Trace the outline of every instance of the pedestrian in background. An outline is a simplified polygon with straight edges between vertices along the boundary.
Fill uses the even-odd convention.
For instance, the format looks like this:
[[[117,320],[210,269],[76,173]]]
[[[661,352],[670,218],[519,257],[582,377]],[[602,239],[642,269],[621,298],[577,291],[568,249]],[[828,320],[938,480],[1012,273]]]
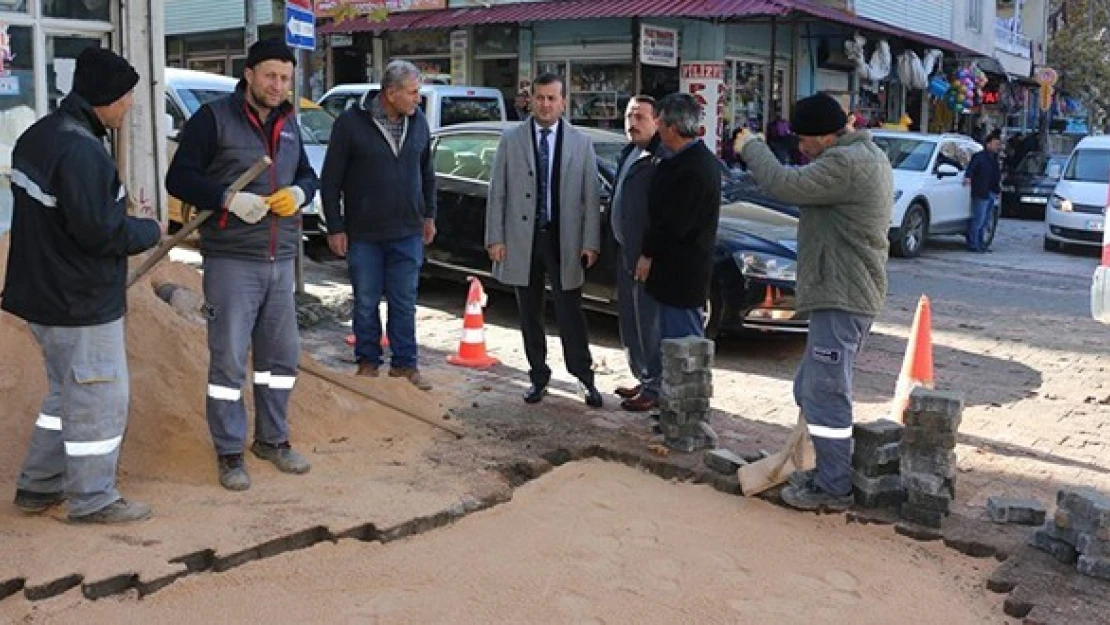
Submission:
[[[255,428],[251,452],[286,473],[303,474],[311,468],[307,460],[290,447],[287,407],[296,379],[300,351],[295,299],[295,262],[302,244],[300,209],[316,194],[318,181],[306,155],[292,104],[288,100],[295,67],[294,53],[279,39],[258,41],[249,49],[243,76],[233,93],[203,106],[187,121],[165,181],[170,194],[199,209],[216,211],[199,229],[210,360],[205,411],[216,451],[219,481],[226,489],[240,491],[251,487],[244,459],[248,420],[241,390],[246,378],[248,349],[252,355]],[[273,159],[269,170],[235,194],[228,187],[264,155]]]
[[[507,113],[507,119],[510,121],[522,121],[528,118],[530,113],[529,109],[530,93],[526,90],[521,90],[516,95],[512,106]]]
[[[554,74],[542,74],[532,83],[532,117],[503,133],[492,167],[487,207],[485,240],[496,280],[515,289],[531,384],[523,397],[526,403],[539,403],[545,396],[552,372],[546,363],[547,347],[544,326],[546,280],[550,280],[558,327],[568,371],[579,380],[586,404],[597,409],[604,403],[595,385],[586,321],[581,299],[586,269],[595,263],[601,248],[601,218],[596,157],[591,139],[563,118],[566,102],[563,80]]]
[[[889,252],[888,234],[892,211],[893,175],[888,156],[873,142],[869,130],[850,130],[848,117],[836,99],[822,93],[797,101],[791,124],[800,141],[800,148],[813,161],[804,167],[784,167],[765,144],[749,132],[737,140],[737,147],[759,185],[773,198],[799,206],[796,312],[810,315],[805,353],[794,380],[794,396],[807,422],[818,460],[816,470],[794,474],[781,496],[785,503],[800,510],[843,510],[852,505],[851,451],[853,430],[852,371],[876,315],[883,309],[887,286],[886,265]]]
[[[386,333],[391,351],[389,377],[404,377],[422,391],[433,388],[419,373],[416,333],[416,308],[420,271],[424,258],[424,247],[435,239],[436,194],[430,130],[423,112],[419,109],[421,77],[419,69],[409,61],[396,60],[389,63],[384,72],[381,92],[341,114],[333,129],[323,169],[322,199],[330,249],[337,255],[346,256],[355,299],[353,329],[356,340],[354,350],[358,365],[357,375],[376,377],[383,362],[382,327],[379,309],[383,292],[387,302]]]
[[[155,246],[162,233],[157,221],[128,217],[125,195],[114,161],[103,142],[109,129],[120,130],[133,102],[132,92],[140,77],[125,59],[108,50],[88,47],[77,58],[72,92],[63,99],[58,109],[33,125],[17,140],[12,156],[11,187],[14,205],[5,283],[0,308],[27,321],[43,352],[49,390],[42,404],[18,480],[14,504],[25,513],[40,513],[68,499],[70,521],[92,523],[122,523],[150,517],[149,505],[123,499],[115,486],[119,453],[128,418],[130,387],[125,338],[127,258]]]
[[[641,254],[643,238],[648,226],[648,207],[653,178],[660,159],[657,155],[661,142],[655,117],[655,99],[641,95],[630,99],[625,114],[625,130],[629,143],[622,151],[618,161],[611,205],[611,227],[617,244],[618,264],[617,276],[620,336],[627,357],[629,368],[637,382],[634,386],[617,388],[615,393],[622,398],[621,408],[633,412],[645,412],[658,406],[662,371],[659,315],[656,301],[646,293],[644,283],[635,279],[636,264]]]
[[[670,94],[658,102],[656,120],[661,143],[669,154],[658,165],[650,190],[648,222],[635,272],[636,279],[645,283],[646,292],[658,303],[661,339],[704,336],[704,307],[709,298],[712,269],[712,257],[720,208],[721,176],[717,158],[698,137],[701,110],[696,100],[687,94]]]
[[[971,214],[966,235],[968,250],[972,252],[983,253],[988,251],[988,242],[984,240],[1001,188],[1002,175],[999,159],[999,153],[1002,144],[1000,131],[994,130],[987,136],[984,148],[972,157],[965,173],[963,184],[970,188],[971,200]]]

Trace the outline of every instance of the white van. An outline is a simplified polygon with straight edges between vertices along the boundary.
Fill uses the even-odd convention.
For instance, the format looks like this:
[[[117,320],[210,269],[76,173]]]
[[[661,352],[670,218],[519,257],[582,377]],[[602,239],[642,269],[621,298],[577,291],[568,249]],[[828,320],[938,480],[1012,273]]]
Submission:
[[[1069,158],[1046,210],[1046,228],[1044,236],[1044,246],[1046,250],[1058,250],[1065,245],[1073,245],[1097,248],[1102,246],[1104,223],[1104,213],[1110,191],[1110,136],[1090,136],[1082,139],[1076,146]]]
[[[506,107],[502,93],[497,88],[429,84],[420,86],[421,106],[431,130],[459,123],[490,121],[506,121]],[[374,83],[338,85],[327,92],[317,103],[335,117],[351,107],[359,106],[363,98],[376,96],[381,90],[380,84]]]
[[[168,149],[171,160],[176,147],[176,138],[187,120],[203,105],[232,93],[239,80],[226,76],[177,68],[165,68],[165,107],[169,124]],[[302,98],[299,118],[305,150],[310,163],[317,175],[321,175],[327,144],[334,118],[308,100]],[[309,237],[322,237],[326,234],[322,217],[322,205],[319,194],[302,209],[303,233]],[[189,216],[181,214],[181,203],[171,196],[169,210],[170,228],[175,230],[188,220]]]

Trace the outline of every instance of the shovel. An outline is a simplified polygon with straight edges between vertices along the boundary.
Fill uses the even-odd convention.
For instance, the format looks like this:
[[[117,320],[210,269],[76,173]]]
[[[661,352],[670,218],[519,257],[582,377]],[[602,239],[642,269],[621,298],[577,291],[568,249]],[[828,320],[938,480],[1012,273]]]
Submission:
[[[785,482],[793,472],[807,468],[813,462],[809,447],[807,426],[803,414],[799,412],[798,421],[783,449],[763,459],[739,468],[738,475],[743,495],[751,497]]]

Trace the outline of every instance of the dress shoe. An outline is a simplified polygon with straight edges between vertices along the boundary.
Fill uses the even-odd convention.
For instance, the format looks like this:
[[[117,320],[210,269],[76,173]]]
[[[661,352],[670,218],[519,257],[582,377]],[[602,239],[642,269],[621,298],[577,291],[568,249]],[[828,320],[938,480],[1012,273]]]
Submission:
[[[523,395],[524,401],[529,404],[535,404],[540,402],[547,393],[547,384],[541,385],[532,384]]]
[[[631,399],[636,397],[641,393],[642,385],[638,384],[636,386],[630,387],[619,387],[615,389],[615,394],[623,399]]]
[[[592,408],[601,408],[603,405],[603,401],[602,396],[595,386],[591,384],[582,384],[582,392],[583,392],[586,405]]]
[[[621,402],[621,408],[630,412],[647,412],[656,408],[659,406],[658,398],[640,395],[636,397],[626,399]]]

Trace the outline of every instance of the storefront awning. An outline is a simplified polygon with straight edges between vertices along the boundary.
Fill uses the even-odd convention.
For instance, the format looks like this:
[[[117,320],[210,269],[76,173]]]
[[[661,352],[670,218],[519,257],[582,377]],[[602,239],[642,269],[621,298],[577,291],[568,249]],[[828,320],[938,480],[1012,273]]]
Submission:
[[[320,34],[413,29],[449,28],[466,26],[608,18],[655,17],[718,19],[758,16],[784,15],[791,9],[781,0],[549,0],[538,2],[529,2],[392,14],[384,22],[370,22],[364,19],[350,20],[338,24],[330,23],[317,29]]]

